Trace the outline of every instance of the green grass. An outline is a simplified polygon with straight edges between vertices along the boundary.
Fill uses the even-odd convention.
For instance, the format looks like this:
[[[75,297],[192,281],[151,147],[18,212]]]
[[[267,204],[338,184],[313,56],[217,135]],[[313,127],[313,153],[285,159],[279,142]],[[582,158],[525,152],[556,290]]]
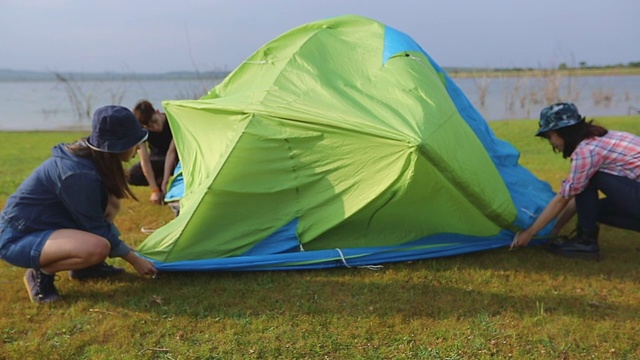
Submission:
[[[22,283],[23,269],[0,263],[0,359],[269,359],[273,358],[322,359],[583,359],[640,359],[637,336],[640,326],[637,320],[640,309],[640,257],[638,233],[603,227],[601,238],[604,261],[590,262],[557,258],[536,247],[510,251],[501,249],[453,257],[384,265],[383,270],[348,269],[284,272],[219,273],[166,273],[153,280],[129,273],[117,280],[82,283],[71,281],[62,273],[57,284],[66,301],[48,305],[31,304]],[[80,133],[0,133],[4,151],[0,155],[0,204],[39,162],[46,158],[52,145],[80,137]],[[491,122],[495,133],[522,151],[521,163],[557,189],[570,164],[552,151],[547,142],[531,136],[537,127],[533,120]],[[129,244],[137,245],[144,239],[141,226],[157,226],[171,219],[171,210],[148,203],[148,189],[136,188],[141,203],[126,201],[117,222]],[[596,119],[606,127],[640,133],[640,116]],[[120,259],[115,264],[126,266]]]

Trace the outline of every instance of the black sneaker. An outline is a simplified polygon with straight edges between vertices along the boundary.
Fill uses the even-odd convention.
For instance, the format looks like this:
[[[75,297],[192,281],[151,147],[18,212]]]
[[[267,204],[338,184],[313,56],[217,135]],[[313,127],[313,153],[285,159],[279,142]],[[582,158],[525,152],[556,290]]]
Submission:
[[[82,280],[101,279],[110,278],[122,274],[125,270],[122,268],[113,266],[106,263],[107,262],[102,262],[102,263],[82,269],[69,271],[69,278],[75,280]]]
[[[599,247],[598,243],[590,243],[572,242],[566,241],[568,242],[552,243],[547,248],[550,252],[566,257],[578,258],[590,260],[600,260],[600,254]]]
[[[37,303],[47,303],[62,300],[54,284],[55,279],[55,275],[50,275],[34,269],[28,269],[25,274],[24,278],[24,282],[32,302]]]
[[[575,235],[568,238],[563,241],[558,240],[550,243],[547,248],[551,252],[561,256],[593,260],[600,260],[600,251],[598,241],[598,237],[599,229],[592,230],[588,231],[577,227]]]

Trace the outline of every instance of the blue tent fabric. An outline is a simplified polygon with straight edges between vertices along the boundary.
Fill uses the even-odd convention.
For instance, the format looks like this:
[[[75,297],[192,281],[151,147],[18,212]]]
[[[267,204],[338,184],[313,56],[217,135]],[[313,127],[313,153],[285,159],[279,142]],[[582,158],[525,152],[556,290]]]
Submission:
[[[499,235],[489,239],[455,234],[441,234],[420,239],[402,246],[377,247],[369,248],[349,248],[329,250],[274,253],[266,255],[251,255],[250,251],[245,256],[229,258],[183,261],[167,263],[153,261],[155,266],[162,271],[260,271],[322,269],[344,267],[362,267],[377,264],[443,257],[493,249],[503,247],[511,242],[514,234],[504,229]],[[297,246],[297,242],[291,241],[290,243]]]
[[[178,162],[174,170],[172,178],[169,184],[169,188],[165,196],[164,201],[167,202],[177,201],[181,199],[184,195],[184,179],[182,175],[182,166],[180,162]]]

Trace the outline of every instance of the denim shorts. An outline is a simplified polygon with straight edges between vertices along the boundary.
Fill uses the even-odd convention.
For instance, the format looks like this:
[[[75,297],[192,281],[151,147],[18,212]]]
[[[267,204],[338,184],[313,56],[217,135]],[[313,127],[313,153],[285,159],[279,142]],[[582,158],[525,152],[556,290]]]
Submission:
[[[12,265],[27,268],[40,269],[40,256],[44,245],[51,235],[56,230],[46,230],[30,232],[22,232],[15,229],[5,222],[0,222],[0,258]]]

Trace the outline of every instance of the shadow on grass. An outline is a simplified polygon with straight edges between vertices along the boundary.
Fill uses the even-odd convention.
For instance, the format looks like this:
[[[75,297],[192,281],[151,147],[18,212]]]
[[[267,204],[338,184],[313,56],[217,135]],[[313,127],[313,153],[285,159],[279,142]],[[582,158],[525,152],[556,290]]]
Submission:
[[[65,292],[67,302],[83,301],[111,308],[119,308],[138,313],[150,313],[160,317],[183,316],[195,319],[235,319],[285,316],[290,319],[311,316],[330,316],[348,319],[357,319],[365,317],[418,319],[423,318],[438,320],[471,318],[484,314],[498,316],[508,313],[521,317],[560,316],[594,320],[627,321],[640,311],[640,305],[598,297],[598,290],[581,289],[586,285],[575,284],[574,278],[587,280],[591,277],[604,281],[611,279],[622,281],[637,279],[637,271],[632,275],[616,259],[593,262],[566,260],[546,253],[540,248],[529,248],[513,253],[504,249],[455,257],[385,265],[384,270],[346,269],[283,272],[163,273],[156,279],[147,279],[128,273],[110,284],[77,284]],[[635,259],[635,265],[640,254],[614,251],[615,256],[627,256],[626,260]],[[530,280],[531,274],[538,274],[538,279]],[[469,281],[465,282],[466,273]]]
[[[640,240],[636,233],[608,228],[602,230],[601,243],[604,260],[597,262],[563,258],[547,253],[539,246],[510,251],[506,248],[451,257],[387,264],[380,271],[340,268],[323,270],[258,272],[161,273],[156,279],[145,278],[132,273],[130,266],[124,275],[110,281],[82,282],[68,280],[65,273],[60,273],[61,280],[56,283],[66,301],[51,306],[58,309],[88,308],[120,313],[124,311],[160,317],[184,316],[193,319],[229,319],[321,316],[354,319],[367,317],[446,320],[476,317],[482,314],[493,316],[510,314],[520,318],[546,316],[563,316],[587,320],[627,321],[635,318],[640,310],[639,291],[636,286],[639,278]],[[2,272],[6,276],[5,293],[7,310],[10,303],[28,301],[21,279],[23,269],[3,267]]]
[[[599,242],[600,246],[601,259],[597,261],[563,257],[546,251],[544,246],[532,246],[525,248],[514,249],[510,251],[506,248],[472,254],[468,254],[446,260],[454,262],[456,267],[462,269],[474,268],[486,270],[509,272],[511,271],[522,272],[529,274],[560,275],[585,279],[590,278],[604,279],[615,281],[626,281],[637,282],[640,277],[640,270],[637,265],[640,261],[640,233],[602,226]]]

